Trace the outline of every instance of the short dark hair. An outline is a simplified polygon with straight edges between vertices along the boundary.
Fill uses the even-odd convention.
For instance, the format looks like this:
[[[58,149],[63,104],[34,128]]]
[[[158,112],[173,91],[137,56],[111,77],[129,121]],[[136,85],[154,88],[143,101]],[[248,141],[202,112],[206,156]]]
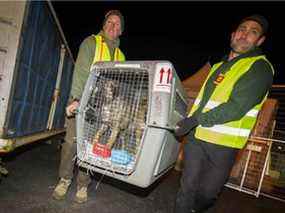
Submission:
[[[105,15],[103,22],[103,26],[104,26],[109,16],[114,15],[118,16],[120,18],[121,24],[121,30],[123,33],[124,29],[124,23],[125,25],[124,21],[124,18],[122,14],[119,10],[112,10],[108,11]]]
[[[240,24],[244,23],[245,21],[249,21],[249,20],[257,22],[261,27],[263,32],[261,33],[266,34],[268,32],[269,24],[267,20],[264,16],[256,14],[246,17],[245,18],[241,20]]]

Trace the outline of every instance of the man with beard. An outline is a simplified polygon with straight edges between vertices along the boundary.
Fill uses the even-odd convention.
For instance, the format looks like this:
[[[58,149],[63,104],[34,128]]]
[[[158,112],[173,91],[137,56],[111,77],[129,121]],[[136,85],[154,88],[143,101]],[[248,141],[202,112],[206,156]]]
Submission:
[[[229,54],[223,58],[221,62],[213,65],[207,78],[201,89],[189,114],[188,117],[178,122],[175,132],[177,137],[186,136],[187,142],[184,148],[185,156],[184,161],[185,165],[181,180],[181,185],[177,195],[175,209],[175,213],[202,212],[210,212],[217,198],[228,178],[238,150],[244,147],[256,121],[258,113],[265,100],[273,81],[273,67],[262,52],[259,47],[264,41],[268,27],[268,22],[263,16],[257,15],[253,15],[243,19],[239,24],[235,31],[231,34],[231,50]]]

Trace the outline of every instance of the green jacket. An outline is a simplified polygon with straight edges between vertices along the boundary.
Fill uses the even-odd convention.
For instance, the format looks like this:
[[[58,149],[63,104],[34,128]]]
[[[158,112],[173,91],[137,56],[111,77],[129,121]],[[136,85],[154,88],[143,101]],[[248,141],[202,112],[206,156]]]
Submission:
[[[93,35],[92,35],[90,36],[89,36],[81,43],[76,61],[73,75],[72,86],[70,94],[70,99],[73,100],[75,99],[80,100],[82,94],[84,89],[85,84],[88,78],[91,66],[93,62],[95,52],[96,48],[96,43]],[[105,41],[106,42],[109,49],[110,54],[112,58],[111,59],[113,60],[115,49],[115,48],[119,47],[120,41],[119,39],[112,41],[108,40],[104,35],[102,31],[98,34],[102,36],[103,36]]]
[[[223,124],[232,121],[241,119],[245,114],[257,104],[261,102],[271,86],[273,81],[273,73],[270,64],[266,61],[262,59],[257,61],[251,66],[250,70],[241,77],[234,86],[234,87],[228,101],[218,106],[207,112],[202,112],[202,110],[208,101],[215,88],[216,84],[214,82],[217,77],[220,73],[226,73],[233,64],[242,58],[262,55],[261,50],[256,49],[241,55],[235,58],[230,61],[223,59],[224,63],[210,76],[205,86],[204,94],[201,101],[199,108],[193,114],[197,119],[200,125],[204,127],[211,127],[217,124]]]

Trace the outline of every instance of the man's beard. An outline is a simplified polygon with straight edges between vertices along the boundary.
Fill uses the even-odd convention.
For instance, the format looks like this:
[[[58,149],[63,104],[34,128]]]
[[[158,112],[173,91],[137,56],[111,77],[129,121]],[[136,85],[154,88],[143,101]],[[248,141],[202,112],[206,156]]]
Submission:
[[[242,54],[247,52],[255,48],[255,45],[248,45],[243,48],[244,45],[240,44],[242,45],[238,44],[239,41],[235,42],[231,42],[230,47],[231,45],[231,51],[237,54]]]

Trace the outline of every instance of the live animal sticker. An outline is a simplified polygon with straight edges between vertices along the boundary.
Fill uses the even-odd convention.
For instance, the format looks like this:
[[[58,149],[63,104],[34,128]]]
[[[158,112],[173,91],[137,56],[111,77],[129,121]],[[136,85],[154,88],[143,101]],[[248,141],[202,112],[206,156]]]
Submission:
[[[153,87],[154,92],[165,92],[169,93],[171,92],[171,88],[173,77],[173,72],[171,66],[168,65],[170,64],[158,64],[156,68],[154,82],[154,89]]]

